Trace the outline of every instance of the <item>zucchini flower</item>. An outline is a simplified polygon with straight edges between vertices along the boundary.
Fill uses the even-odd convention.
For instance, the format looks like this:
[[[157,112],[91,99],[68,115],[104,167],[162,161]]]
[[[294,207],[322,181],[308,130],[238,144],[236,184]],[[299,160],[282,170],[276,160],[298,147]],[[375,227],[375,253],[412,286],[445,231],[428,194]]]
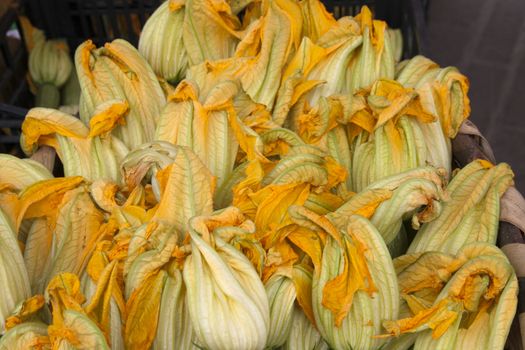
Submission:
[[[140,52],[149,63],[156,74],[165,79],[171,84],[175,85],[185,77],[188,64],[188,55],[184,46],[183,37],[183,29],[185,18],[184,1],[170,0],[161,4],[147,20],[142,30],[138,46]]]
[[[257,228],[257,235],[267,250],[280,240],[280,229],[292,223],[287,209],[292,205],[303,205],[321,214],[337,209],[343,202],[344,190],[343,186],[341,195],[332,194],[332,190],[339,190],[344,183],[347,174],[346,170],[320,149],[316,147],[304,147],[298,146],[298,150],[294,147],[289,147],[288,153],[282,156],[278,162],[267,164],[253,163],[246,168],[247,177],[234,188],[233,204],[239,208],[249,217],[253,219]],[[284,134],[293,135],[293,132],[281,133],[281,138]],[[271,141],[270,135],[262,138]],[[273,141],[278,142],[277,135],[273,135],[277,138]]]
[[[178,9],[184,6],[184,20],[182,28],[183,34],[183,42],[187,53],[190,66],[196,65],[208,61],[213,61],[227,58],[232,56],[239,41],[240,34],[237,31],[241,29],[241,24],[234,11],[239,11],[243,8],[234,8],[243,2],[242,1],[237,4],[228,1],[222,0],[211,2],[203,0],[188,0],[182,1],[169,1],[172,8]]]
[[[326,215],[340,228],[345,226],[348,217],[354,214],[358,214],[368,218],[380,233],[388,247],[392,256],[396,257],[405,252],[408,245],[406,234],[403,227],[403,221],[411,217],[412,221],[412,227],[417,230],[421,224],[436,219],[441,212],[441,202],[447,198],[442,188],[443,184],[442,173],[432,167],[421,167],[390,176],[371,184],[367,188],[353,196],[344,204],[335,211]]]
[[[303,229],[301,234],[290,232],[289,239],[310,257],[314,266],[312,289],[312,304],[316,327],[331,348],[344,349],[378,349],[385,345],[385,340],[372,337],[381,332],[381,321],[397,314],[399,306],[397,281],[389,252],[379,233],[368,220],[358,215],[351,216],[346,227],[342,230],[338,229],[328,218],[318,215],[302,207],[295,206],[290,209],[293,221]]]
[[[166,106],[161,114],[156,132],[156,139],[174,144],[191,148],[217,178],[217,184],[219,188],[231,176],[236,160],[242,161],[245,157],[251,160],[257,158],[264,160],[261,151],[262,146],[258,133],[275,127],[269,112],[263,105],[254,102],[242,88],[238,80],[223,72],[225,68],[220,63],[216,65],[210,63],[192,67],[191,75],[185,80],[181,82],[169,98],[170,102]]]
[[[331,28],[314,43],[309,43],[309,39],[303,39],[304,48],[297,53],[311,56],[306,59],[298,57],[295,65],[291,65],[286,69],[289,71],[299,69],[308,80],[321,81],[324,83],[317,86],[308,93],[305,99],[311,105],[316,105],[320,98],[353,92],[347,87],[350,62],[356,59],[356,53],[363,43],[363,39],[359,32],[356,21],[351,18],[346,17],[337,22],[337,25]]]
[[[348,236],[343,235],[342,248],[333,238],[328,238],[323,252],[320,271],[314,274],[313,289],[312,293],[315,319],[320,332],[332,348],[378,349],[384,345],[384,341],[372,337],[381,331],[381,321],[397,314],[398,310],[397,288],[395,274],[388,251],[375,228],[364,218],[354,217],[349,224],[347,230]]]
[[[180,240],[184,239],[183,235],[188,230],[188,220],[194,216],[211,214],[213,207],[212,201],[215,183],[213,177],[200,159],[188,147],[176,146],[169,143],[156,141],[158,142],[144,144],[134,151],[129,153],[121,164],[121,168],[126,182],[130,188],[135,188],[149,173],[154,192],[158,201],[158,206],[154,209],[153,221],[162,221],[171,225],[181,235]]]
[[[89,123],[89,128],[77,118],[68,114],[56,110],[44,108],[34,108],[29,111],[22,125],[21,147],[24,152],[29,155],[33,154],[40,145],[47,145],[55,149],[63,165],[65,176],[82,176],[89,180],[104,178],[111,179],[117,183],[121,180],[118,165],[128,151],[127,147],[116,137],[110,135],[111,130],[122,123],[128,112],[128,104],[122,101],[113,100],[99,106]]]
[[[286,121],[293,126],[297,124],[297,120],[300,116],[310,113],[313,109],[320,113],[328,108],[320,103],[327,103],[319,99],[335,96],[349,92],[346,85],[348,66],[362,40],[357,23],[350,17],[345,17],[329,28],[315,42],[305,36],[295,54],[284,69],[282,80],[273,114],[274,121],[282,126]],[[327,122],[321,121],[321,125],[329,126]],[[330,119],[336,119],[334,114]]]
[[[391,42],[391,37],[388,32],[386,22],[378,20],[374,20],[371,12],[367,6],[363,6],[359,14],[355,18],[359,25],[362,35],[362,44],[356,52],[356,58],[352,60],[347,73],[347,91],[353,93],[362,88],[368,87],[375,81],[379,79],[394,79],[395,71],[395,54]]]
[[[171,102],[166,105],[159,119],[156,135],[157,140],[169,142],[176,145],[189,147],[204,163],[217,178],[217,185],[221,185],[233,170],[238,148],[238,142],[234,135],[234,131],[230,125],[229,119],[236,117],[233,107],[233,98],[238,92],[239,85],[233,81],[218,82],[212,89],[205,91],[194,82],[185,79],[178,86],[174,94],[170,97]]]
[[[448,174],[447,178],[451,176],[451,166],[452,162],[451,149],[451,139],[455,137],[462,123],[470,115],[470,103],[467,95],[469,87],[468,79],[464,76],[454,67],[441,68],[434,62],[422,56],[417,56],[404,62],[402,67],[397,70],[396,80],[407,87],[416,88],[424,108],[434,115],[438,117],[434,122],[421,124],[421,129],[427,144],[427,155],[431,163],[446,170]]]
[[[147,62],[131,44],[121,39],[117,39],[98,49],[90,41],[86,41],[77,48],[75,55],[75,60],[79,82],[82,90],[80,104],[80,118],[85,124],[91,123],[91,119],[96,117],[99,106],[113,100],[121,101],[129,107],[129,112],[124,123],[115,128],[111,133],[120,139],[128,149],[132,149],[145,142],[153,140],[157,120],[162,108],[166,102],[165,95],[155,74]]]
[[[431,251],[437,251],[455,254],[466,244],[476,242],[496,243],[499,222],[500,204],[500,199],[505,192],[513,183],[513,173],[509,166],[505,163],[494,165],[484,160],[475,160],[459,171],[454,177],[445,190],[451,198],[443,203],[441,214],[434,220],[424,224],[418,232],[408,249],[408,253]]]
[[[473,243],[464,246],[455,256],[436,252],[419,253],[401,257],[397,263],[399,284],[401,295],[410,309],[411,315],[400,320],[384,322],[384,326],[391,335],[415,333],[414,349],[464,348],[495,349],[503,349],[517,306],[517,280],[512,267],[503,253],[493,245],[485,243]]]
[[[187,300],[191,321],[199,343],[204,347],[210,349],[264,349],[269,334],[270,314],[267,294],[257,271],[245,255],[221,238],[220,231],[232,231],[243,235],[254,231],[253,223],[246,221],[238,209],[232,207],[209,217],[203,216],[190,219],[191,254],[185,259],[183,275],[187,290]]]
[[[462,123],[470,115],[470,102],[468,97],[469,83],[468,79],[463,75],[454,67],[449,67],[441,68],[434,62],[422,56],[417,56],[402,64],[396,75],[396,80],[405,86],[415,88],[421,96],[421,100],[426,109],[438,117],[439,123],[445,136],[450,139],[455,137]]]
[[[48,41],[40,39],[35,44],[29,55],[29,63],[28,67],[32,79],[36,84],[38,89],[35,102],[35,106],[42,107],[57,108],[60,104],[60,93],[59,89],[65,84],[71,73],[73,66],[67,45],[63,42],[55,40]]]
[[[400,172],[425,165],[429,162],[427,155],[428,146],[422,133],[420,124],[434,121],[435,117],[425,110],[417,91],[404,87],[397,82],[390,80],[377,80],[369,90],[362,90],[353,96],[352,101],[351,113],[347,122],[352,155],[351,176],[352,189],[358,192],[365,188],[370,183]],[[436,166],[439,164],[430,164]]]
[[[65,233],[69,237],[71,224],[57,230],[57,225],[59,214],[63,206],[73,197],[72,193],[77,192],[82,189],[84,180],[80,177],[70,177],[68,178],[49,178],[40,180],[28,185],[14,198],[8,198],[16,209],[11,214],[10,220],[13,224],[19,240],[25,243],[23,254],[31,289],[36,294],[43,293],[46,281],[51,277],[47,275],[51,262],[51,251],[53,243],[65,237],[59,235]],[[91,227],[96,226],[96,220],[93,220]],[[86,208],[88,212],[93,208]],[[70,242],[74,245],[79,242]],[[57,256],[61,252],[55,252]],[[85,220],[84,216],[80,221]],[[60,224],[64,223],[61,219]],[[81,254],[80,250],[76,253]],[[97,218],[96,214],[93,219]],[[86,230],[84,233],[89,234]]]
[[[298,2],[290,0],[277,0],[263,3],[261,7],[263,12],[262,16],[248,27],[237,47],[234,56],[229,64],[237,66],[236,76],[238,76],[244,90],[254,101],[263,105],[269,110],[273,109],[276,96],[280,86],[284,66],[298,48],[301,40],[302,23],[301,8]]]

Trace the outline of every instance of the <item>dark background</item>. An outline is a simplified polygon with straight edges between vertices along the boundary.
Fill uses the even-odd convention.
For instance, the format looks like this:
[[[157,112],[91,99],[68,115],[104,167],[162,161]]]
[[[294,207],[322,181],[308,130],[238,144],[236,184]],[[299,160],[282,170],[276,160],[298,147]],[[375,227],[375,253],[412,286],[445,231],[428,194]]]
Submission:
[[[475,123],[491,144],[498,162],[508,162],[515,172],[516,187],[525,194],[525,0],[431,0],[428,5],[426,34],[425,38],[426,50],[425,55],[443,66],[453,65],[470,79],[470,95],[472,111],[470,119]]]

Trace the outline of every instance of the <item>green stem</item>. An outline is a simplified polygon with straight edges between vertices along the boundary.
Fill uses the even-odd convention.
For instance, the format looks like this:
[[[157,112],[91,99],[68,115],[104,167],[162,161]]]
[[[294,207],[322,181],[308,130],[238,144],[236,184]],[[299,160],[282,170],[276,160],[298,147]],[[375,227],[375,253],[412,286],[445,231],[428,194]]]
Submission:
[[[35,107],[58,108],[60,105],[60,92],[58,88],[52,84],[46,83],[47,84],[40,85],[37,92],[35,100]]]

